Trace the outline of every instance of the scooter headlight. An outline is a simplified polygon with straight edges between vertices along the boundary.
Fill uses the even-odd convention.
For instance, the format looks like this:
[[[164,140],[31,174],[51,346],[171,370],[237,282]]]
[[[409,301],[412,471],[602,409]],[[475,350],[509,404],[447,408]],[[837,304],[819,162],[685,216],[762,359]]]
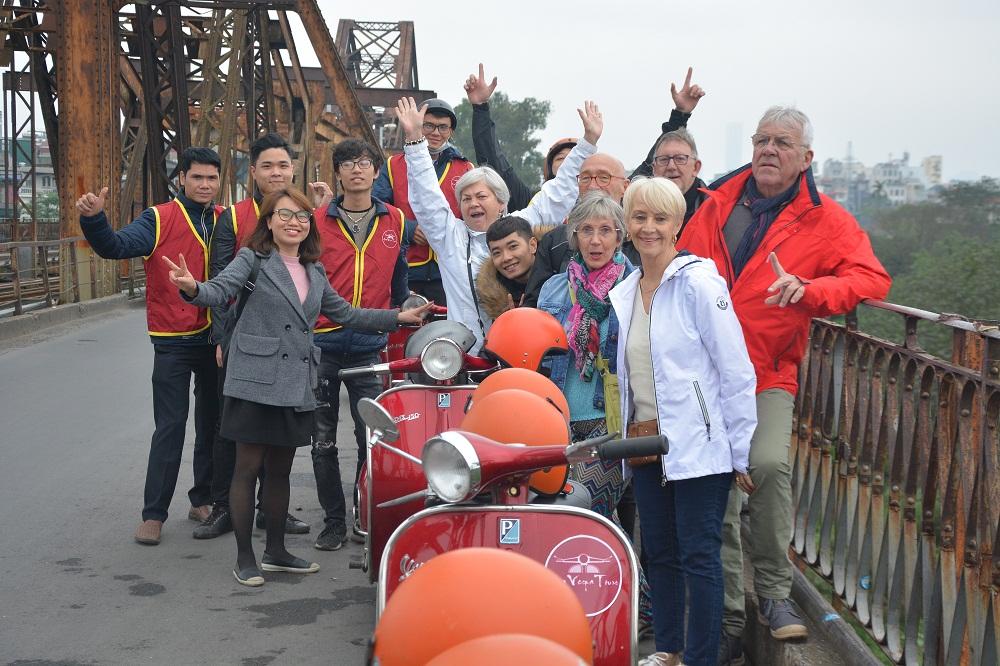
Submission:
[[[447,338],[439,338],[430,342],[422,351],[420,357],[421,365],[425,374],[437,381],[445,381],[454,378],[461,371],[463,360],[463,353],[458,344]]]
[[[446,432],[430,439],[425,445],[422,454],[423,471],[432,492],[443,501],[451,503],[463,501],[473,496],[478,492],[481,481],[481,470],[479,458],[473,446],[465,437],[457,433]]]

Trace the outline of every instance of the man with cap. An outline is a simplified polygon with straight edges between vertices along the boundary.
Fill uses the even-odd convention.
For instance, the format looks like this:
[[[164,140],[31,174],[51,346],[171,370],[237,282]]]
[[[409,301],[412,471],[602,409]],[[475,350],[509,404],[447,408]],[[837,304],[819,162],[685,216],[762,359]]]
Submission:
[[[410,289],[441,305],[447,304],[435,255],[418,225],[409,202],[408,184],[406,163],[403,154],[390,156],[374,185],[372,197],[401,209],[406,217],[406,229],[404,243],[408,245],[407,258],[409,269],[408,281]],[[427,107],[422,127],[422,132],[438,178],[438,183],[455,216],[461,219],[461,212],[455,194],[455,183],[474,166],[462,156],[458,149],[450,140],[457,124],[457,118],[451,105],[442,99],[434,98],[421,103]]]

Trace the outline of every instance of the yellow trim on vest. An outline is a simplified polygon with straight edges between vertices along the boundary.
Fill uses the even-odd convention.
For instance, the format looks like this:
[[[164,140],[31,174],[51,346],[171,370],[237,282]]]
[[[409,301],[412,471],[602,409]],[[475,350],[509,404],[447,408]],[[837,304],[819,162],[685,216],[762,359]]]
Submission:
[[[234,237],[238,235],[238,220],[236,212],[236,202],[230,206],[231,212],[231,218],[232,220]],[[255,198],[253,198],[254,209],[257,220],[259,220],[260,215],[258,203],[257,203]],[[214,234],[214,226],[213,228],[213,236]]]
[[[155,232],[154,245],[149,255],[143,257],[144,261],[148,261],[155,252],[160,240],[161,230],[161,226],[160,215],[157,207],[153,206],[152,209],[154,213],[155,221]]]
[[[394,179],[392,169],[392,163],[393,157],[397,157],[395,155],[388,157],[386,164],[387,174],[390,184],[391,189],[394,185]]]
[[[211,322],[209,321],[204,327],[190,331],[182,332],[160,332],[148,331],[148,335],[156,337],[177,337],[193,335],[203,332],[211,327]]]

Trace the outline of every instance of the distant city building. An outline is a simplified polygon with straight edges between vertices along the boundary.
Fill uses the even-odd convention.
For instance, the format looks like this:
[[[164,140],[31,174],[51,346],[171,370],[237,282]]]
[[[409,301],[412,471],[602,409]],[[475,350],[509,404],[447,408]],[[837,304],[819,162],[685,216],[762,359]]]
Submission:
[[[895,158],[890,154],[889,159],[869,167],[851,157],[851,147],[849,143],[847,157],[840,159],[826,159],[817,178],[817,185],[821,191],[843,205],[854,214],[858,214],[864,206],[875,198],[881,199],[884,204],[895,206],[926,201],[942,183],[942,156],[927,156],[919,166],[911,165],[909,152],[904,152],[900,158]]]

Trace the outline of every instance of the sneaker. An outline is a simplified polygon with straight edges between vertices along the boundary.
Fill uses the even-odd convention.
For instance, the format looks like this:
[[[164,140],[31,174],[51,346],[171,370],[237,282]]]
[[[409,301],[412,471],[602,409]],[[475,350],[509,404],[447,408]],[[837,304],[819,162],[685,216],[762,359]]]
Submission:
[[[145,520],[136,530],[134,537],[136,542],[145,545],[156,545],[160,544],[163,521],[153,520]]]
[[[720,640],[718,658],[718,666],[742,666],[746,663],[742,647],[741,637],[737,636],[732,636],[723,631]]]
[[[778,640],[801,639],[807,638],[808,634],[807,629],[802,621],[801,616],[789,599],[769,599],[758,597],[758,607],[757,616],[760,623],[765,626],[769,626],[772,637]]]
[[[679,654],[662,652],[656,652],[638,661],[638,666],[682,666],[681,658]]]
[[[300,520],[291,514],[287,514],[286,519],[285,534],[305,534],[310,532],[310,525]],[[257,511],[255,523],[258,529],[265,529],[265,518],[263,512]]]
[[[259,587],[265,584],[265,580],[261,574],[260,570],[255,566],[251,566],[241,570],[233,569],[233,575],[239,584],[251,587]]]
[[[193,538],[198,539],[211,539],[220,536],[233,530],[230,511],[228,507],[224,506],[215,506],[206,520],[200,525],[195,528],[193,532]]]
[[[314,547],[319,550],[330,551],[335,551],[341,549],[345,542],[345,528],[340,526],[331,526],[327,525],[322,531],[317,538]]]
[[[320,570],[320,566],[318,563],[311,563],[301,558],[293,557],[283,560],[273,558],[265,552],[262,557],[261,564],[262,571],[277,572],[300,573],[314,573]]]
[[[196,522],[201,523],[207,520],[212,511],[212,506],[208,505],[203,505],[199,506],[192,506],[189,510],[188,519]]]

